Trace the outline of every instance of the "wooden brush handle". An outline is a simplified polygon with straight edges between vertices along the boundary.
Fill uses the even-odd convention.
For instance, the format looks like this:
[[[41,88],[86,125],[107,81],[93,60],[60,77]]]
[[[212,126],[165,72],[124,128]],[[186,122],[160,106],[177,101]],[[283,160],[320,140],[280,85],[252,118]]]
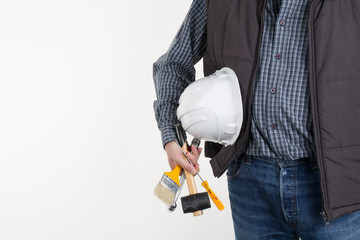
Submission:
[[[186,171],[185,170],[185,175],[189,192],[190,195],[198,193],[197,190],[195,182],[194,176],[189,173]],[[203,215],[203,211],[202,210],[198,210],[200,211],[193,212],[193,216],[198,216]],[[187,145],[186,142],[182,148],[186,154],[187,150]]]

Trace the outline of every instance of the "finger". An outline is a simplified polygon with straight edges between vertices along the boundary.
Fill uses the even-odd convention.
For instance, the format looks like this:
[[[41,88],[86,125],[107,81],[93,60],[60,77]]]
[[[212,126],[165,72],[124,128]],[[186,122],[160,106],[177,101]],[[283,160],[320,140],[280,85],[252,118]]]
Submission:
[[[188,158],[193,164],[193,165],[197,164],[198,160],[198,156],[197,155],[190,152],[189,152],[186,154]]]
[[[198,162],[197,161],[199,158],[202,151],[202,149],[201,148],[197,149],[199,148],[194,148],[192,151],[187,153],[187,156],[191,159],[194,164]]]
[[[194,155],[199,155],[200,154],[199,150],[200,149],[195,146],[191,146],[191,153],[196,154]]]
[[[171,168],[173,169],[177,166],[175,165],[179,165],[188,172],[193,175],[196,175],[197,173],[197,169],[189,163],[183,154],[181,150],[174,140],[171,142],[170,142],[165,145],[165,149],[168,156],[168,161]]]
[[[177,163],[172,159],[168,159],[168,162],[171,169],[172,170],[176,167]]]
[[[193,175],[196,175],[197,173],[197,169],[187,161],[183,155],[181,155],[181,156],[177,158],[176,162],[184,169],[188,172]]]
[[[202,148],[198,148],[194,146],[192,146],[191,149],[191,153],[195,155],[196,158],[199,158],[201,154],[202,150]]]
[[[194,166],[198,173],[199,172],[200,172],[199,164],[197,163],[195,164],[194,165]]]
[[[188,158],[192,163],[193,166],[196,170],[196,172],[199,172],[200,170],[198,162],[198,157],[193,154],[189,153],[187,153]]]

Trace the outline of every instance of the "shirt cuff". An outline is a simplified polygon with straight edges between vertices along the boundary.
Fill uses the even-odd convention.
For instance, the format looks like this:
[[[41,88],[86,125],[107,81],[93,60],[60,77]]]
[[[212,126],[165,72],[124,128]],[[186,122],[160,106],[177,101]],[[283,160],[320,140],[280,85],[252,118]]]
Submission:
[[[168,142],[175,141],[177,139],[175,129],[173,126],[165,126],[160,129],[161,133],[163,147],[165,148],[165,146]]]

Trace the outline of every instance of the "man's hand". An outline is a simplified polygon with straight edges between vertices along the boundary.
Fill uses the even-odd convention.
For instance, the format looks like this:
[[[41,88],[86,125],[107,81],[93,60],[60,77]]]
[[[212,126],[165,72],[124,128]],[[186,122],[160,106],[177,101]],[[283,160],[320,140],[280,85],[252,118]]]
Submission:
[[[194,167],[186,160],[181,150],[175,141],[174,141],[167,143],[165,146],[165,150],[167,154],[169,164],[172,170],[173,169],[174,169],[176,165],[179,165],[188,172],[193,175],[196,175],[199,170],[199,168],[198,159],[202,151],[202,148],[198,148],[194,146],[191,146],[191,152],[187,152],[187,155],[194,165]]]

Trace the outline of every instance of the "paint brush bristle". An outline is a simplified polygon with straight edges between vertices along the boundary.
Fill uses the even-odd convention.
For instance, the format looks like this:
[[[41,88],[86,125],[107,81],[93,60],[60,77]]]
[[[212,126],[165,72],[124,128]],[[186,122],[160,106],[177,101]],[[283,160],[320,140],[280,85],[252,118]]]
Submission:
[[[156,187],[154,191],[154,194],[168,206],[170,206],[174,200],[175,194],[169,190],[159,182]]]

